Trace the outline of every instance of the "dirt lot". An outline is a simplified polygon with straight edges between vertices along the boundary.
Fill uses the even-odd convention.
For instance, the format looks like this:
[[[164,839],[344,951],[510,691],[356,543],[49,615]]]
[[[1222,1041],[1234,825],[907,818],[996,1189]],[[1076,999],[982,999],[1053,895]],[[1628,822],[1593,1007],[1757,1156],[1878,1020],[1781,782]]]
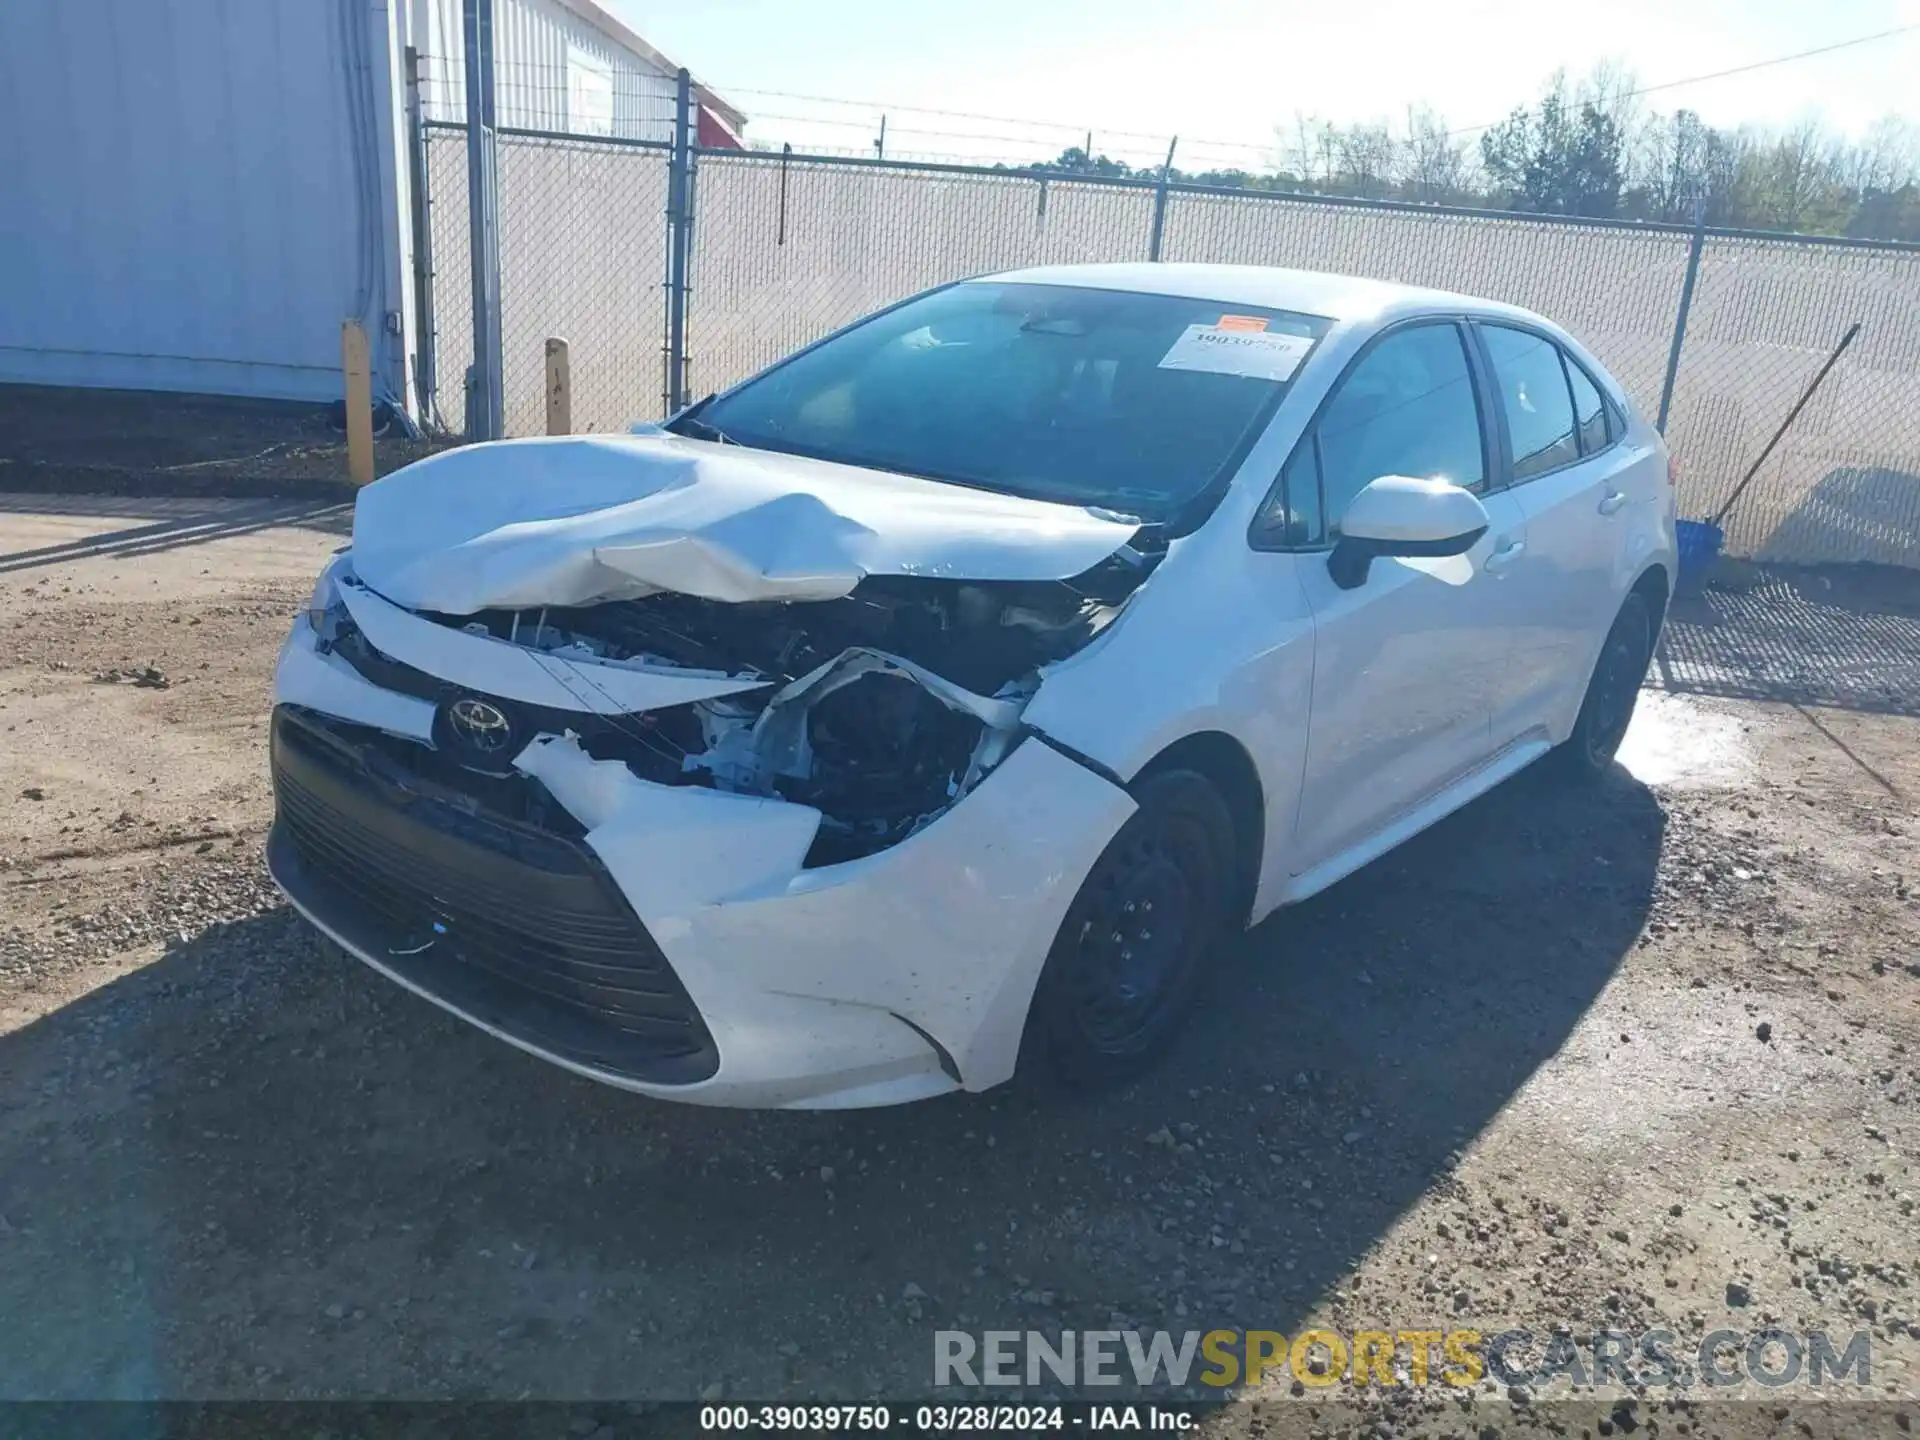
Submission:
[[[13,492],[229,495],[325,496],[348,493],[346,438],[326,407],[316,404],[0,384],[0,488]],[[409,439],[397,423],[382,425],[375,441],[376,472],[383,475],[452,442]]]
[[[1561,793],[1526,775],[1301,909],[1274,918],[1221,957],[1210,1003],[1171,1063],[1129,1091],[1077,1101],[1023,1087],[880,1113],[744,1114],[655,1105],[575,1079],[469,1030],[333,951],[279,905],[258,861],[270,809],[262,745],[273,654],[346,514],[317,502],[38,500],[0,495],[0,504],[0,1146],[0,1396],[914,1397],[928,1393],[935,1328],[1473,1328],[1667,1325],[1683,1338],[1768,1324],[1873,1334],[1872,1390],[1887,1408],[1850,1410],[1864,1434],[1890,1428],[1919,1390],[1920,915],[1908,882],[1919,871],[1920,703],[1894,653],[1920,654],[1911,606],[1858,614],[1849,596],[1767,584],[1681,619],[1663,672],[1674,686],[1723,696],[1649,694],[1625,770],[1595,793]],[[1368,1399],[1363,1417],[1381,1433],[1585,1428],[1488,1383],[1470,1412],[1436,1391]],[[1749,676],[1779,628],[1739,632],[1739,613],[1778,602],[1858,639],[1840,674]],[[1215,1423],[1235,1433],[1308,1408],[1281,1381]],[[1722,1428],[1791,1433],[1788,1406],[1768,1401]],[[1801,688],[1829,703],[1726,698]],[[1656,1392],[1642,1412],[1685,1427]]]

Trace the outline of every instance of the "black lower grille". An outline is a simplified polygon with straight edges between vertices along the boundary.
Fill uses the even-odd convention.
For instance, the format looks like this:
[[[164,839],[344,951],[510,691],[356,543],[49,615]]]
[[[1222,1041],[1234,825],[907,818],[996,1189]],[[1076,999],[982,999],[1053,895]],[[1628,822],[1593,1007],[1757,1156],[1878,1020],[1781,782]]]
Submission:
[[[598,860],[577,838],[528,824],[501,805],[485,805],[425,773],[411,774],[365,731],[288,706],[274,713],[272,743],[277,818],[269,856],[283,885],[324,924],[389,969],[487,1024],[567,1060],[627,1077],[663,1083],[693,1083],[718,1069],[712,1040],[678,977]]]

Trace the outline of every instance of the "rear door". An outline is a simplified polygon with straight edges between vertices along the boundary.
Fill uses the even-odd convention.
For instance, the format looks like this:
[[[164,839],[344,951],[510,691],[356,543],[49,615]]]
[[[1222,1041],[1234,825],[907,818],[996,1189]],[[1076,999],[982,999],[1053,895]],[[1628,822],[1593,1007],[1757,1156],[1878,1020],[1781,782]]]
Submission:
[[[1512,500],[1486,491],[1494,456],[1461,324],[1445,320],[1419,322],[1387,332],[1356,360],[1330,394],[1286,466],[1280,491],[1284,548],[1324,552],[1337,539],[1344,508],[1365,484],[1387,474],[1443,478],[1481,493],[1494,523],[1468,554],[1441,559],[1380,558],[1361,586],[1347,591],[1332,583],[1323,554],[1303,555],[1299,573],[1316,621],[1311,717],[1291,870],[1301,874],[1360,844],[1488,758],[1490,706],[1507,661],[1510,617],[1505,577],[1524,550],[1524,522]]]
[[[1514,619],[1512,656],[1493,707],[1492,726],[1497,745],[1526,737],[1558,738],[1577,711],[1594,656],[1619,606],[1628,538],[1631,459],[1616,416],[1579,363],[1543,332],[1487,321],[1473,324],[1497,399],[1504,485],[1525,519],[1526,551],[1513,574]]]

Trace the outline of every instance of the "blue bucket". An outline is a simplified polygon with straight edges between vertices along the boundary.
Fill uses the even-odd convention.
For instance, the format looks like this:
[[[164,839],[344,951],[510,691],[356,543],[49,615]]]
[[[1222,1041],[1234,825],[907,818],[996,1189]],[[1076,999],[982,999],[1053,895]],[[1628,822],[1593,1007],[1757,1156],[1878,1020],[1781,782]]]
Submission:
[[[1705,581],[1724,545],[1725,533],[1721,527],[1711,521],[1676,520],[1678,574],[1675,589],[1681,593],[1696,594],[1703,588]]]

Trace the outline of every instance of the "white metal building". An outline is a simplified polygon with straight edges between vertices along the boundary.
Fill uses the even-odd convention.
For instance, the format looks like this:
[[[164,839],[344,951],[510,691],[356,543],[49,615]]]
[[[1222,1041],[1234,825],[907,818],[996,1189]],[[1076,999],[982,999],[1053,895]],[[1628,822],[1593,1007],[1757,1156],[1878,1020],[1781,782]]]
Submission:
[[[420,52],[423,106],[445,119],[463,116],[459,0],[0,0],[0,381],[324,400],[340,396],[340,322],[361,317],[373,343],[376,394],[409,406],[415,323],[407,109],[409,48]],[[504,126],[663,138],[671,126],[674,65],[590,0],[495,0],[498,122]],[[702,139],[718,144],[708,125],[736,134],[745,117],[703,92]]]
[[[496,113],[501,127],[665,141],[672,137],[677,66],[593,0],[497,0],[495,17]],[[465,116],[464,43],[461,0],[409,0],[409,42],[419,54],[424,109],[429,120],[460,120]],[[696,86],[703,144],[725,144],[729,136],[737,141],[746,117],[703,86]]]

